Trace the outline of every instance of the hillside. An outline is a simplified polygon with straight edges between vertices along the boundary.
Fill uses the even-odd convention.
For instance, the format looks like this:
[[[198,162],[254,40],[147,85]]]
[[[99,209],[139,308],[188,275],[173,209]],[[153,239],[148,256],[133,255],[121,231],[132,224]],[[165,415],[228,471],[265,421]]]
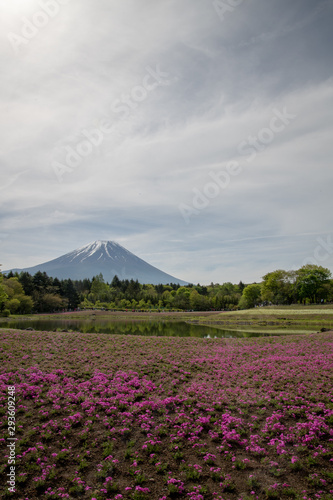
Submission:
[[[185,286],[187,283],[156,268],[138,257],[114,241],[102,241],[98,240],[68,253],[53,260],[29,268],[19,269],[11,269],[18,272],[24,271],[28,272],[32,275],[39,271],[46,272],[49,276],[60,279],[67,279],[80,280],[92,277],[102,273],[105,280],[110,282],[116,274],[121,280],[128,279],[132,279],[137,280],[141,283],[161,284],[178,283]]]

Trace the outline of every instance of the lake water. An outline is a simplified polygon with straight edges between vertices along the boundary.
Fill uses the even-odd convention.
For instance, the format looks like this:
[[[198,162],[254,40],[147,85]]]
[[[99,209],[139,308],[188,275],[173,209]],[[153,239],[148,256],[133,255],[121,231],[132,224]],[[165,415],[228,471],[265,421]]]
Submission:
[[[195,325],[182,322],[155,320],[147,320],[133,321],[129,320],[117,321],[111,321],[96,319],[75,320],[71,319],[35,319],[27,320],[15,320],[6,322],[0,324],[1,328],[26,329],[32,329],[40,331],[74,331],[86,333],[99,333],[129,335],[156,336],[192,337],[207,338],[238,338],[263,336],[263,334],[256,332],[251,333],[239,331],[223,330],[206,326]]]

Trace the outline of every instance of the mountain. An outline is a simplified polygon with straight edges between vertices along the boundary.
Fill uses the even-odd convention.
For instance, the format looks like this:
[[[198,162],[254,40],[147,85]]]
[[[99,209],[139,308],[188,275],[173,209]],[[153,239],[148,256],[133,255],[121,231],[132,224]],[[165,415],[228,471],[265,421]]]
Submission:
[[[96,241],[48,262],[33,267],[22,269],[12,269],[13,272],[19,272],[24,271],[28,272],[32,275],[39,271],[46,272],[49,276],[60,279],[64,279],[81,280],[85,278],[91,278],[102,273],[106,282],[111,282],[116,274],[120,280],[129,279],[137,280],[143,284],[159,284],[178,283],[185,286],[188,283],[178,279],[160,270],[144,261],[115,242],[111,241]]]

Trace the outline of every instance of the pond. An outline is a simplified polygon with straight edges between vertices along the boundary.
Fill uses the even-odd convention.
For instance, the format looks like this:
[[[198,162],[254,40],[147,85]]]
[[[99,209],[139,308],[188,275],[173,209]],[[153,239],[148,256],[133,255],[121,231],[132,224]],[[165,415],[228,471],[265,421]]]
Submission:
[[[183,321],[143,320],[137,321],[133,320],[111,321],[100,319],[28,319],[24,320],[13,320],[0,323],[0,328],[27,329],[27,328],[40,331],[75,331],[85,333],[99,333],[129,335],[156,336],[195,337],[206,338],[241,338],[248,337],[269,336],[258,332],[244,332],[240,331],[226,330],[205,326],[190,324]]]

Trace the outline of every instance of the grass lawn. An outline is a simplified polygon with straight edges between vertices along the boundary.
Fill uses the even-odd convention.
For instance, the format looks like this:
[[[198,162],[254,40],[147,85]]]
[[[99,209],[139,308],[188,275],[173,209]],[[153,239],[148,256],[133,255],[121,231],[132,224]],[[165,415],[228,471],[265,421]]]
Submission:
[[[333,499],[333,396],[332,392],[333,364],[333,332],[305,335],[241,339],[214,339],[128,336],[7,330],[0,328],[0,416],[2,453],[0,461],[2,497],[29,500],[40,498],[53,499],[67,498],[131,500],[168,500],[173,498],[193,500],[304,499]],[[6,483],[10,450],[8,446],[8,387],[15,388],[15,475],[16,493],[10,494]]]
[[[302,306],[260,307],[248,310],[228,312],[224,312],[200,318],[190,318],[191,323],[205,324],[223,329],[253,331],[259,331],[263,333],[279,333],[285,331],[285,333],[302,333],[306,332],[311,333],[317,332],[323,328],[328,329],[333,329],[333,305],[321,306],[316,305],[312,306]]]

